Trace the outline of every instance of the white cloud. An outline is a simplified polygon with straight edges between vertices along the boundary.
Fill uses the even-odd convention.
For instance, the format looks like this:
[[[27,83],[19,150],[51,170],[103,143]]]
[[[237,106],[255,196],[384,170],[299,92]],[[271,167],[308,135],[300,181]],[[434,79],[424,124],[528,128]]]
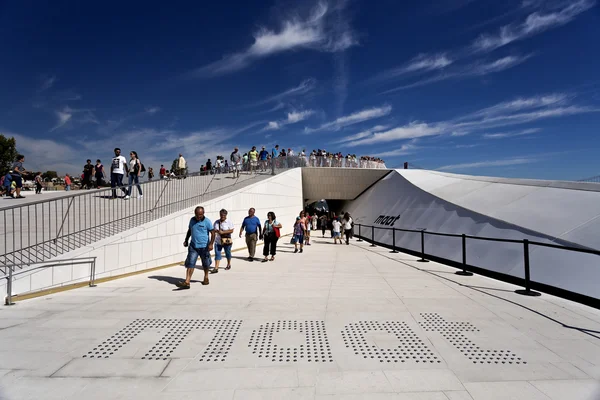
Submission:
[[[270,121],[266,127],[262,130],[278,130],[282,128],[286,125],[294,124],[302,121],[308,118],[314,114],[314,110],[305,110],[303,111],[294,111],[287,114],[287,118],[285,120],[277,121]]]
[[[280,125],[278,122],[274,121],[270,121],[266,127],[265,126],[264,130],[276,130],[280,129]]]
[[[40,87],[39,92],[42,92],[47,90],[53,87],[57,80],[57,77],[53,75],[54,76],[49,76],[44,78]]]
[[[55,114],[58,120],[57,125],[56,125],[49,131],[51,132],[62,127],[66,124],[71,120],[73,114],[65,109],[65,110],[61,111],[59,110],[55,111]]]
[[[304,129],[307,133],[326,130],[338,130],[344,127],[389,115],[391,113],[392,107],[388,105],[384,105],[384,106],[365,109],[346,116],[340,117],[333,121],[324,124],[317,128],[312,129],[308,128]]]
[[[551,29],[556,28],[572,21],[580,14],[595,6],[597,0],[554,0],[550,1],[536,0],[525,0],[520,8],[505,14],[502,17],[514,14],[521,14],[525,11],[536,10],[532,12],[523,20],[502,26],[495,34],[482,34],[470,44],[461,48],[435,53],[420,54],[404,65],[384,72],[367,81],[371,83],[385,81],[396,78],[403,78],[418,73],[425,76],[415,82],[408,83],[384,92],[388,93],[421,86],[450,79],[464,78],[481,76],[506,70],[527,61],[531,56],[508,56],[489,63],[481,61],[475,63],[458,65],[462,59],[471,59],[479,54],[491,52],[516,41],[523,40]]]
[[[415,152],[418,148],[417,146],[410,144],[403,144],[400,148],[374,154],[373,156],[378,157],[392,157],[411,154]]]
[[[347,147],[393,142],[403,140],[432,136],[448,135],[455,136],[463,136],[492,129],[525,124],[545,119],[556,118],[589,113],[600,113],[600,108],[570,104],[571,100],[567,95],[561,94],[527,97],[501,103],[451,120],[433,122],[413,121],[407,124],[387,130],[373,133],[366,131],[346,137],[343,141],[348,141]],[[514,136],[531,134],[537,132],[536,127],[520,131],[507,133]]]
[[[562,105],[566,104],[571,100],[569,95],[562,93],[553,93],[551,94],[538,96],[534,96],[527,98],[518,98],[514,100],[503,102],[493,106],[485,108],[474,113],[469,114],[460,119],[471,119],[477,117],[488,117],[515,111],[521,111],[545,107]]]
[[[422,86],[450,79],[462,79],[475,76],[484,76],[489,74],[496,73],[512,68],[524,62],[532,56],[526,55],[524,56],[509,56],[501,58],[491,62],[478,62],[468,65],[455,68],[436,75],[431,76],[415,82],[384,91],[383,94],[386,94]]]
[[[42,171],[55,170],[61,174],[77,172],[81,170],[85,160],[81,160],[81,155],[76,149],[70,146],[51,139],[35,138],[19,134],[11,133],[7,135],[16,138],[17,147],[18,151],[26,157],[25,168],[31,171]]]
[[[161,108],[159,107],[154,106],[152,107],[147,107],[145,110],[146,114],[152,115],[157,113],[161,111]]]
[[[376,132],[383,131],[391,127],[388,125],[377,125],[371,128],[343,138],[343,139],[332,142],[332,144],[336,144],[349,142],[361,139],[369,136]]]
[[[498,139],[515,137],[528,135],[540,132],[542,130],[539,128],[529,128],[531,129],[527,129],[520,131],[512,132],[508,132],[488,134],[484,134],[482,138],[491,139]]]
[[[450,66],[455,61],[446,53],[440,53],[436,54],[420,54],[418,55],[407,63],[399,67],[391,69],[382,73],[374,79],[376,81],[387,80],[418,72],[426,72],[440,70]]]
[[[245,107],[253,107],[262,105],[270,103],[277,103],[269,112],[275,111],[280,109],[285,106],[282,100],[288,98],[302,95],[307,93],[313,90],[316,86],[316,80],[313,78],[308,78],[303,81],[297,86],[286,90],[282,92],[268,97],[264,99],[254,103],[250,104]]]
[[[281,27],[277,32],[263,27],[254,34],[254,42],[247,50],[226,56],[222,59],[200,68],[192,73],[192,77],[206,77],[222,75],[240,70],[247,67],[256,60],[278,53],[299,49],[310,49],[327,52],[340,52],[358,43],[351,31],[344,31],[340,32],[332,29],[328,16],[329,8],[325,2],[319,2],[306,19],[296,18],[285,20],[281,23]]]
[[[529,158],[524,157],[520,158],[515,158],[499,160],[492,160],[476,162],[448,165],[436,169],[439,170],[462,170],[480,168],[488,167],[509,166],[526,164],[533,163],[537,162],[538,160],[534,158]]]
[[[348,147],[386,142],[391,142],[400,140],[420,138],[423,137],[440,135],[444,132],[444,128],[442,124],[436,124],[432,125],[421,122],[415,121],[403,126],[373,134],[373,135],[348,143]]]
[[[287,122],[290,124],[296,123],[301,121],[304,120],[315,113],[314,112],[313,110],[304,110],[306,111],[288,113],[287,118]]]
[[[576,0],[561,2],[561,8],[549,13],[535,12],[531,14],[521,23],[515,23],[503,26],[496,34],[488,34],[482,35],[472,43],[473,50],[477,52],[484,51],[492,51],[498,48],[543,32],[547,30],[561,26],[570,22],[575,19],[578,15],[588,10],[594,6],[596,2],[595,0]]]

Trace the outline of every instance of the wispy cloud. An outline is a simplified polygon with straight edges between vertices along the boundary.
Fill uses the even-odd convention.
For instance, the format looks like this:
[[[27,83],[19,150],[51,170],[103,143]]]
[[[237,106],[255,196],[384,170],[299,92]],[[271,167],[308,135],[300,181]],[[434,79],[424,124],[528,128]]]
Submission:
[[[455,61],[446,53],[440,53],[438,54],[420,54],[404,65],[383,72],[375,77],[372,81],[383,81],[392,79],[419,72],[427,72],[440,70],[445,68],[452,64]]]
[[[389,105],[385,105],[380,107],[375,107],[361,110],[352,114],[341,117],[326,123],[317,128],[305,128],[305,132],[308,133],[326,130],[334,131],[342,128],[348,126],[389,115],[393,108]]]
[[[291,88],[279,93],[267,97],[259,101],[250,104],[245,107],[255,107],[263,105],[272,103],[276,103],[274,107],[268,111],[276,111],[286,106],[282,101],[286,99],[294,97],[303,95],[313,90],[316,86],[317,81],[313,78],[309,78],[304,80],[297,86]]]
[[[551,1],[531,0],[526,0],[515,13],[521,15],[528,13],[525,17],[501,27],[497,32],[482,34],[470,43],[459,48],[433,53],[421,53],[405,64],[383,72],[371,79],[366,83],[378,83],[401,79],[407,79],[416,75],[421,76],[418,80],[404,84],[382,93],[390,93],[446,80],[482,76],[503,71],[516,66],[528,60],[532,55],[520,56],[516,55],[504,57],[491,62],[476,58],[517,41],[523,40],[569,23],[582,13],[595,6],[597,0],[555,0]],[[513,15],[512,11],[505,15]]]
[[[415,152],[418,148],[416,145],[410,144],[403,144],[401,147],[396,149],[383,152],[380,152],[373,155],[376,157],[393,157],[411,154]]]
[[[57,77],[54,75],[50,76],[47,76],[42,79],[42,82],[38,92],[42,92],[47,90],[53,87],[57,80]]]
[[[528,135],[534,134],[539,132],[542,130],[539,128],[529,128],[531,129],[520,130],[522,131],[510,132],[496,133],[490,134],[486,134],[482,135],[483,138],[488,139],[498,139],[509,138]]]
[[[427,85],[437,82],[453,79],[461,79],[478,76],[483,76],[504,71],[519,65],[529,59],[533,55],[525,55],[523,56],[508,56],[489,62],[477,62],[469,65],[459,66],[453,69],[419,80],[415,82],[384,91],[383,94],[391,93],[399,91]]]
[[[419,121],[413,121],[401,126],[379,132],[372,133],[363,131],[358,134],[351,135],[346,138],[348,147],[385,143],[424,137],[445,135],[462,136],[474,133],[483,133],[493,129],[526,124],[541,120],[591,113],[600,113],[600,108],[574,104],[572,97],[559,93],[554,94],[521,98],[497,104],[450,120],[433,122]],[[537,132],[536,127],[515,132],[499,133],[499,137],[511,137],[505,135],[525,135]]]
[[[203,78],[222,75],[244,69],[259,59],[268,57],[275,54],[298,49],[309,49],[326,52],[337,52],[342,51],[358,43],[353,32],[349,30],[339,32],[333,29],[330,19],[331,10],[328,4],[320,1],[307,17],[287,19],[281,22],[281,28],[277,31],[262,27],[254,35],[254,42],[247,50],[225,56],[220,60],[207,65],[192,72],[191,77]]]
[[[423,137],[441,135],[445,130],[443,124],[429,124],[422,122],[415,121],[406,125],[381,132],[376,133],[358,140],[352,141],[346,145],[350,147],[386,142],[391,142],[401,140],[419,138]]]
[[[489,160],[477,162],[456,164],[443,166],[436,169],[441,171],[448,170],[463,170],[489,167],[510,166],[526,164],[534,163],[540,161],[535,158],[520,157],[522,158],[515,158],[496,160]]]
[[[303,121],[311,116],[316,112],[313,110],[305,110],[301,111],[294,111],[287,114],[287,118],[279,121],[270,121],[262,130],[278,130],[282,128],[286,125],[294,124]]]
[[[57,119],[57,124],[49,131],[51,132],[65,127],[69,127],[74,124],[83,125],[89,123],[97,124],[99,123],[96,117],[91,109],[74,109],[68,106],[66,106],[61,109],[57,110],[54,112]]]
[[[159,107],[154,106],[152,107],[148,107],[145,109],[145,113],[149,115],[153,115],[161,111],[161,108]]]
[[[391,127],[388,125],[377,125],[373,127],[349,136],[347,136],[340,140],[333,141],[332,144],[344,143],[361,139],[370,136],[374,133],[383,131],[388,129]]]
[[[482,35],[473,42],[472,47],[475,52],[487,51],[491,51],[509,44],[566,24],[572,21],[580,14],[595,6],[596,0],[572,0],[570,1],[560,2],[560,8],[547,12],[535,12],[529,15],[524,21],[503,26],[494,34],[486,34]],[[529,7],[534,4],[528,4]]]

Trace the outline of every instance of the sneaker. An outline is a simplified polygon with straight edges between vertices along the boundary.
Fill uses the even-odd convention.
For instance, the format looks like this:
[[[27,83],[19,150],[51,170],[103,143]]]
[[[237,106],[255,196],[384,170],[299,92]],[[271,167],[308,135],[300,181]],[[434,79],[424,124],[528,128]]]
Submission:
[[[143,199],[143,195],[139,195],[138,198],[139,200]]]
[[[300,249],[299,253],[303,253],[303,249]]]
[[[131,196],[127,195],[122,199],[127,200],[131,199],[130,198],[130,197]]]

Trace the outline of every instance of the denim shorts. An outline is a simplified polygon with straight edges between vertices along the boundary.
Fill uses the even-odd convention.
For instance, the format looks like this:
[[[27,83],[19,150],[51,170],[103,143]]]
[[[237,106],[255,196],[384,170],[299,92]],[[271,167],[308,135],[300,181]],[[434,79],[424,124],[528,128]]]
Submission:
[[[340,232],[333,232],[333,237],[336,238],[340,237],[341,233],[340,235]]]
[[[14,175],[13,173],[12,178],[12,180],[16,183],[16,187],[18,188],[22,188],[22,179],[21,175]]]
[[[199,257],[200,257],[203,269],[208,269],[212,263],[210,252],[207,248],[203,248],[197,249],[190,245],[188,247],[188,253],[187,257],[185,261],[185,268],[196,268],[196,264]]]
[[[222,253],[223,249],[225,251],[225,255],[228,260],[232,258],[231,254],[231,250],[232,246],[223,246],[220,244],[216,244],[215,247],[215,260],[218,261],[222,259]]]
[[[294,243],[300,243],[302,244],[304,240],[304,235],[294,235]]]

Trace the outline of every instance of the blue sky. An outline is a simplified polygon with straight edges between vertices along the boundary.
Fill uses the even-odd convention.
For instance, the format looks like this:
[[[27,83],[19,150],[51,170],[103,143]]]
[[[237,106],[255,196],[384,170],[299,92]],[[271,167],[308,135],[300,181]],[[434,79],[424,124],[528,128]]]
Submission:
[[[223,5],[200,2],[42,2],[22,0],[0,2],[0,54],[4,55],[0,68],[0,132],[15,136],[30,168],[78,173],[87,158],[109,160],[114,146],[137,151],[147,166],[167,165],[182,151],[194,169],[219,153],[227,156],[233,148],[278,144],[298,150],[302,148],[381,156],[391,168],[408,161],[425,168],[467,174],[557,179],[579,179],[600,174],[598,162],[600,115],[600,9],[595,0],[448,0],[422,1],[364,0],[229,2]]]

